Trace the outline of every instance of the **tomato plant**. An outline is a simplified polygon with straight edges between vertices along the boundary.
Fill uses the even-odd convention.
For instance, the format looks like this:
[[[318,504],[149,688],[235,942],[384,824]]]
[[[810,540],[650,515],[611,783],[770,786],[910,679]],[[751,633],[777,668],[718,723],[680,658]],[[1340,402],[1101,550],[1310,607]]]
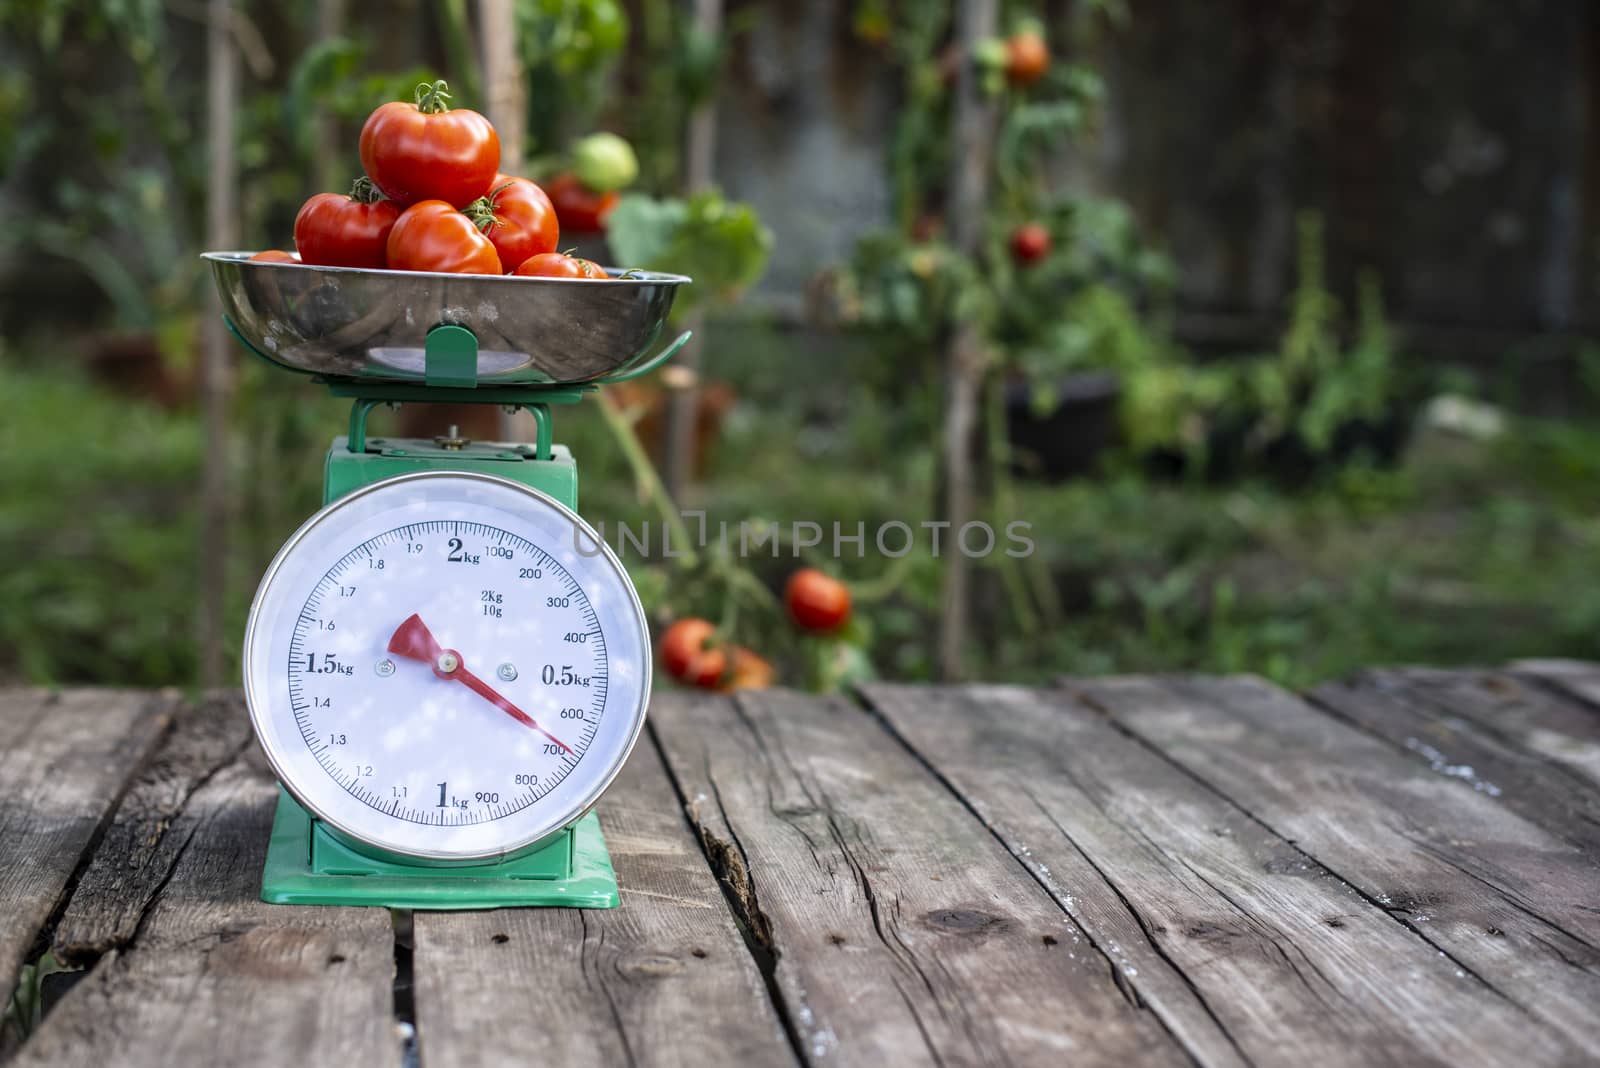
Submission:
[[[501,264],[494,246],[469,217],[442,200],[425,200],[406,209],[394,224],[387,242],[387,262],[390,269],[475,274],[502,274]]]
[[[791,575],[785,587],[784,600],[788,613],[797,625],[809,631],[827,633],[838,630],[848,622],[851,612],[851,598],[848,588],[841,582],[814,568],[804,568]]]
[[[511,270],[537,255],[555,252],[559,241],[559,226],[555,209],[545,191],[529,179],[496,174],[490,194],[468,205],[467,213],[495,247],[503,267]]]
[[[383,269],[387,264],[386,248],[388,236],[400,214],[399,206],[382,197],[370,180],[364,177],[355,181],[349,194],[321,193],[310,197],[297,213],[294,226],[295,245],[303,262],[316,265]]]
[[[468,109],[450,109],[448,88],[444,80],[417,86],[414,102],[393,101],[380,106],[368,117],[359,137],[359,151],[364,169],[380,190],[402,207],[428,200],[442,200],[459,209],[488,193],[500,165],[500,143],[496,131],[484,116]]]
[[[573,173],[565,172],[546,182],[545,189],[553,203],[563,231],[570,233],[598,233],[605,231],[607,218],[620,199],[617,192],[600,193],[590,189]]]
[[[522,262],[513,273],[521,276],[589,280],[600,280],[608,277],[603,268],[591,261],[562,253],[550,252],[535,255]]]
[[[663,668],[670,676],[688,684],[709,688],[719,685],[727,669],[728,661],[726,650],[715,643],[715,626],[705,619],[691,617],[675,621],[663,635],[660,644],[660,661]]]

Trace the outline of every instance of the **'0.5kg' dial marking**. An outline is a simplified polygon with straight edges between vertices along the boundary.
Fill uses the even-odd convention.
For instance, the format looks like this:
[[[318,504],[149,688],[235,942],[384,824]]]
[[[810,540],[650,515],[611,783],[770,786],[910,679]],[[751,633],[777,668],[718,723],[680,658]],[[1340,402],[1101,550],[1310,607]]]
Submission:
[[[609,672],[604,636],[591,597],[557,560],[525,538],[490,524],[447,520],[414,523],[386,531],[355,546],[321,578],[302,605],[289,645],[288,690],[298,731],[315,760],[342,789],[385,816],[416,824],[459,826],[500,819],[537,803],[579,765],[604,715]]]

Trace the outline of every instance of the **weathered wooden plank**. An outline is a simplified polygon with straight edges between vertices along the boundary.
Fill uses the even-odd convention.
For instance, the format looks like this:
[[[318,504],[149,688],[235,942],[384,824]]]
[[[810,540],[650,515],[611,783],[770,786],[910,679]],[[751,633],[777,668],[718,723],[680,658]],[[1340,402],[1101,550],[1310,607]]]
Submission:
[[[240,754],[251,738],[248,717],[236,694],[214,696],[199,705],[187,705],[178,711],[173,731],[145,768],[129,786],[55,930],[52,949],[58,960],[81,964],[130,941],[143,914],[197,827],[197,813],[183,814],[186,802],[210,777]]]
[[[0,1005],[10,998],[19,970],[41,935],[87,849],[124,787],[159,741],[180,701],[176,694],[86,689],[57,692],[28,689],[0,691],[0,837],[5,859],[0,865]]]
[[[1496,672],[1447,672],[1414,669],[1365,673],[1349,680],[1318,686],[1309,699],[1406,751],[1436,773],[1458,779],[1502,803],[1529,821],[1586,849],[1600,863],[1600,744],[1583,736],[1591,727],[1600,739],[1600,718],[1531,682]]]
[[[251,755],[232,761],[194,793],[180,818],[195,818],[196,827],[128,947],[110,951],[50,1012],[13,1062],[16,1066],[117,1064],[139,1067],[193,1064],[308,1065],[398,1065],[401,1056],[393,1012],[394,941],[387,910],[272,906],[258,901],[259,883],[277,789]]]
[[[540,909],[416,914],[413,964],[420,1055],[425,1063],[475,1065],[548,1063],[580,1065],[792,1065],[796,1061],[758,970],[699,846],[654,747],[645,739],[598,808],[620,883],[623,905],[615,911]]]
[[[1407,673],[1417,690],[1432,699],[1442,711],[1474,719],[1484,726],[1595,787],[1600,787],[1600,710],[1587,704],[1581,695],[1566,687],[1548,688],[1535,677],[1490,671],[1447,671],[1414,668]],[[1586,683],[1579,675],[1573,681],[1580,692]]]
[[[1575,1050],[1548,1032],[1531,1034],[1527,1016],[1281,837],[1065,693],[986,685],[938,691],[922,687],[872,686],[865,693],[897,733],[959,791],[1100,946],[1111,946],[1132,968],[1131,984],[1204,1064],[1273,1063],[1331,1065],[1561,1063],[1578,1059]]]
[[[1515,662],[1509,667],[1518,674],[1536,680],[1575,697],[1584,702],[1587,706],[1600,712],[1600,664],[1585,661],[1554,659],[1531,659]]]
[[[1498,801],[1456,779],[1434,774],[1377,740],[1256,678],[1170,680],[1113,679],[1070,683],[1072,689],[1386,909],[1472,974],[1594,1057],[1600,1053],[1600,1029],[1594,1026],[1593,1006],[1600,1002],[1600,932],[1600,870],[1578,849],[1518,817]]]
[[[774,982],[804,1055],[812,1062],[868,1065],[1029,1063],[1086,1065],[1173,1064],[1188,1060],[1180,1046],[1128,987],[1127,962],[1099,950],[972,814],[869,715],[845,701],[774,691],[730,697],[664,695],[651,710],[654,730],[704,840],[745,913],[753,935],[775,955]]]

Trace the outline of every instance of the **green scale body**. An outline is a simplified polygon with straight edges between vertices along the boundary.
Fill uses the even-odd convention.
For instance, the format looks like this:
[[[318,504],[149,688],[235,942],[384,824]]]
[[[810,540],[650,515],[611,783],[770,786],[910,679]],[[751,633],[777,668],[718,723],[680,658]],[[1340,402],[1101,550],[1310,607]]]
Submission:
[[[326,457],[324,505],[368,484],[401,474],[438,470],[481,472],[517,481],[540,491],[577,511],[578,471],[569,450],[551,442],[549,406],[575,403],[594,387],[570,386],[486,388],[477,385],[469,370],[453,375],[451,368],[476,360],[476,339],[458,327],[438,327],[428,336],[428,382],[418,385],[324,381],[334,395],[353,398],[349,434],[335,439]],[[476,909],[515,906],[617,907],[618,885],[597,816],[592,810],[571,826],[518,856],[490,863],[445,864],[389,853],[351,840],[316,819],[281,787],[263,877],[262,900],[285,904],[361,905],[424,909]],[[534,445],[366,437],[366,416],[378,403],[443,402],[487,403],[530,411],[539,430]],[[669,357],[688,337],[684,337],[666,353]]]

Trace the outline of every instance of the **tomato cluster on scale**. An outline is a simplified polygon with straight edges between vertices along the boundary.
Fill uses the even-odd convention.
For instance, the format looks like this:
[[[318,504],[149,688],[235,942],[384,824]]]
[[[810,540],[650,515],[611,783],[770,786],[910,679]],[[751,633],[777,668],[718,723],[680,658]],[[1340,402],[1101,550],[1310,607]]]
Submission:
[[[305,202],[294,221],[296,256],[274,249],[252,258],[339,267],[603,280],[609,277],[598,264],[557,252],[561,229],[557,206],[541,186],[527,178],[500,173],[500,137],[483,115],[466,108],[451,108],[447,82],[419,84],[413,100],[384,103],[367,118],[360,135],[359,150],[364,172],[348,194],[319,193]],[[604,203],[577,205],[574,230],[600,226],[617,194],[594,194],[578,186],[577,195],[600,198]],[[575,195],[563,185],[563,196]]]

